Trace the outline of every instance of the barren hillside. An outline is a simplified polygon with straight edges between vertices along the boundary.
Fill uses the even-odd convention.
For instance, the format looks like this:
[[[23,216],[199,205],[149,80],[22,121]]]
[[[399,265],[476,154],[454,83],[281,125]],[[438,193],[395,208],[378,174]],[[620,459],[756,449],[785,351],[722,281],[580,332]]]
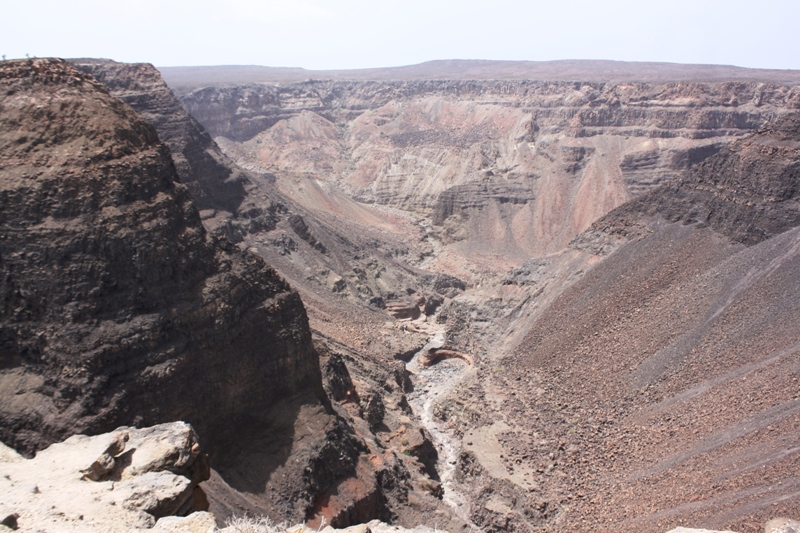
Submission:
[[[470,394],[442,402],[447,417],[464,416],[465,411],[481,412],[480,420],[465,427],[460,462],[465,485],[479,504],[472,508],[478,522],[488,525],[498,519],[502,507],[518,531],[528,520],[527,508],[535,507],[542,524],[559,530],[664,531],[683,523],[713,529],[757,532],[770,516],[800,514],[800,480],[797,476],[799,315],[797,185],[800,174],[800,118],[796,115],[722,150],[674,184],[665,185],[609,214],[573,244],[585,250],[604,249],[605,258],[551,303],[531,325],[520,344],[506,357],[493,357],[473,379]],[[520,481],[498,485],[496,469],[524,473]],[[502,453],[500,465],[492,463],[492,453]],[[501,428],[487,438],[485,426]]]

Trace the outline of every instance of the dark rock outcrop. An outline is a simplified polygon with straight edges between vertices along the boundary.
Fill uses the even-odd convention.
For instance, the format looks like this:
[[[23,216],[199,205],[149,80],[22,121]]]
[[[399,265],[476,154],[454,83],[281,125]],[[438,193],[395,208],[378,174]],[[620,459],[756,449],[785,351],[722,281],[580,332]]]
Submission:
[[[733,242],[751,246],[800,224],[800,114],[791,114],[755,134],[734,143],[695,167],[683,177],[622,206],[594,224],[590,231],[599,230],[609,235],[631,234],[632,221],[643,215],[659,215],[671,222],[680,221],[685,224],[698,223],[724,235]],[[586,240],[584,235],[577,240]],[[642,233],[635,231],[637,237]]]
[[[315,249],[322,253],[326,253],[325,246],[315,238],[309,229],[302,216],[298,214],[294,214],[288,217],[288,222],[293,231],[302,239]]]
[[[277,218],[285,208],[280,202],[269,201],[262,197],[260,202],[256,202],[253,179],[225,156],[207,132],[183,107],[162,79],[159,71],[149,64],[131,64],[95,59],[78,59],[70,61],[78,69],[89,74],[106,86],[110,93],[129,105],[156,129],[161,140],[169,147],[180,181],[188,188],[191,198],[202,214],[206,227],[219,232],[235,242],[241,240],[243,234],[274,229]]]
[[[341,355],[334,353],[325,358],[322,367],[324,381],[323,382],[329,397],[336,401],[341,402],[351,400],[358,401],[358,396],[355,391],[351,377]]]
[[[199,210],[221,208],[234,213],[246,196],[243,185],[248,179],[241,171],[232,170],[233,165],[225,165],[225,156],[219,152],[208,133],[184,109],[161,78],[160,73],[150,64],[131,64],[100,60],[73,60],[73,64],[80,70],[89,74],[108,88],[109,92],[129,105],[157,130],[162,141],[170,147],[178,174],[182,183],[188,187],[193,200]]]
[[[206,233],[185,186],[179,184],[169,151],[151,126],[89,76],[58,60],[7,61],[0,66],[0,314],[0,394],[0,439],[28,453],[74,433],[107,431],[124,424],[148,425],[173,420],[189,420],[214,451],[236,439],[237,432],[279,399],[304,391],[321,390],[320,373],[303,306],[297,294],[259,258],[217,242]]]

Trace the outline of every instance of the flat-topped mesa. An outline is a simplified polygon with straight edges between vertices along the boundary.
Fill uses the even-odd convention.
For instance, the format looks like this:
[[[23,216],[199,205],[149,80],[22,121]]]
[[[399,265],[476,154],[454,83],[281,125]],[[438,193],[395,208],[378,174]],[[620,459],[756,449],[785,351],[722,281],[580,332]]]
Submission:
[[[262,415],[278,400],[300,393],[321,390],[320,372],[301,298],[262,259],[215,240],[206,233],[185,186],[180,184],[169,152],[150,125],[95,80],[61,60],[39,59],[0,63],[0,355],[0,440],[28,453],[71,434],[105,432],[121,425],[148,425],[177,419],[191,422],[212,452],[235,440],[238,428]]]
[[[241,85],[251,83],[289,83],[310,80],[371,81],[416,80],[530,80],[659,83],[677,81],[749,81],[800,84],[800,70],[758,69],[721,65],[685,64],[657,62],[634,62],[603,60],[506,61],[490,60],[433,60],[414,65],[395,67],[343,70],[311,70],[296,68],[240,65],[179,67],[160,67],[161,72],[169,84],[181,90],[190,90],[197,87]]]

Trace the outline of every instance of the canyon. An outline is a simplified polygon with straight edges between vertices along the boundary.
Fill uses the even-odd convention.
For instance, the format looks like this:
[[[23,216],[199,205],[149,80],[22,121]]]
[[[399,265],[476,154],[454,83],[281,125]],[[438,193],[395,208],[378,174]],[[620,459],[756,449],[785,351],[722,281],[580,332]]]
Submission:
[[[800,87],[795,73],[601,63],[551,64],[534,79],[527,65],[439,64],[351,73],[307,73],[280,69],[164,69],[89,59],[37,60],[0,63],[0,170],[3,180],[0,440],[28,456],[69,436],[183,420],[192,424],[211,461],[204,490],[217,521],[245,513],[343,527],[378,519],[409,527],[421,524],[451,531],[664,531],[680,525],[756,532],[770,517],[800,515],[797,469],[797,238],[800,167]]]
[[[392,207],[424,217],[429,223],[427,232],[443,247],[425,268],[472,280],[505,272],[531,259],[558,252],[596,219],[626,201],[678,176],[692,165],[712,155],[736,137],[753,130],[800,105],[797,87],[757,82],[723,83],[684,82],[661,84],[586,82],[478,81],[355,82],[314,80],[299,83],[209,87],[178,93],[187,110],[201,122],[224,150],[243,167],[277,176],[276,184],[283,193],[312,209],[329,211],[311,191],[325,186],[363,204]],[[339,216],[352,216],[340,208]]]

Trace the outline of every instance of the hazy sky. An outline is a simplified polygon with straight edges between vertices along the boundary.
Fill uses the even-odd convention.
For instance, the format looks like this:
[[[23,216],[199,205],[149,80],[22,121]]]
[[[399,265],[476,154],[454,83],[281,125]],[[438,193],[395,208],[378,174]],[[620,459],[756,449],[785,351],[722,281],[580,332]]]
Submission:
[[[256,64],[272,66],[297,66],[312,69],[333,69],[407,65],[434,59],[493,59],[516,60],[597,59],[728,64],[748,67],[800,69],[800,0],[673,0],[666,2],[623,0],[492,0],[229,0],[217,2],[202,0],[4,0],[0,6],[0,53],[10,58],[30,56],[102,57],[129,62],[149,62],[159,66],[231,64]]]

